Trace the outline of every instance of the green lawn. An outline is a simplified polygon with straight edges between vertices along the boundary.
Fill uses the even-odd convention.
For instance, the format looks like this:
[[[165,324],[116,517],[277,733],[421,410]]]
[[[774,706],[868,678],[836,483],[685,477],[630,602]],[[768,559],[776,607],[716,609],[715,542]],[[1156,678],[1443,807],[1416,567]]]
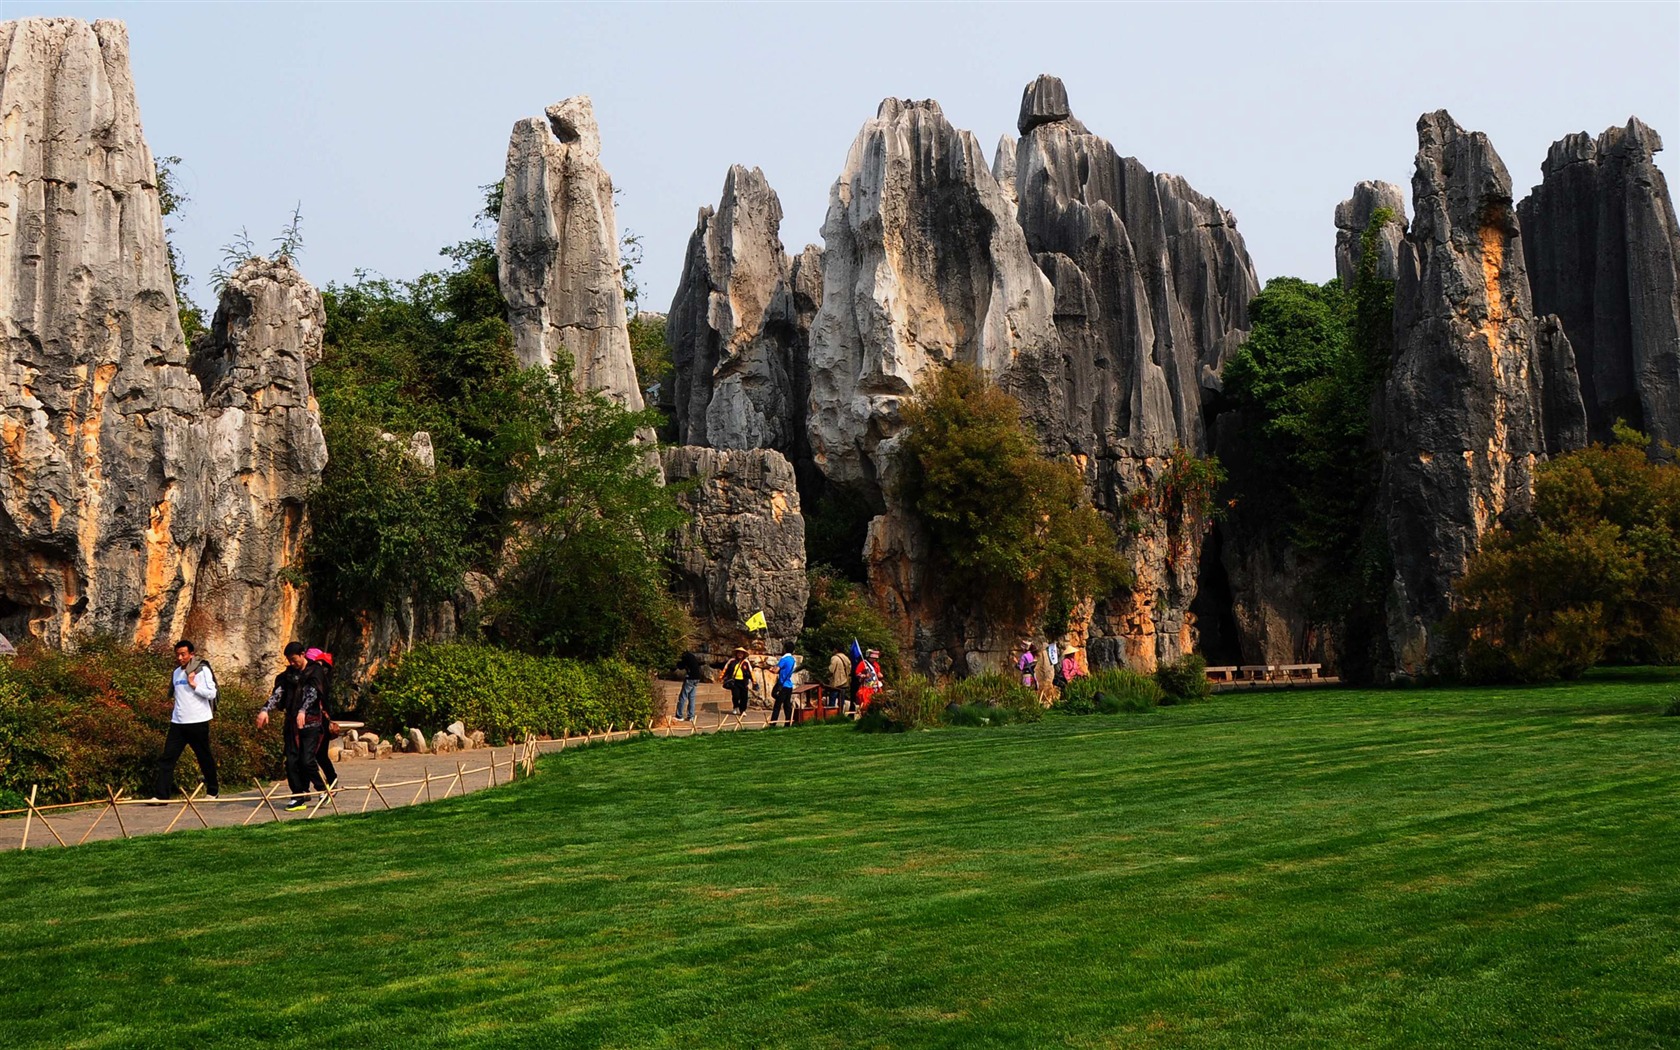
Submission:
[[[1141,716],[1051,718],[1038,725],[870,737],[838,726],[601,747],[550,758],[523,784],[396,813],[0,855],[0,1046],[664,1046],[718,1046],[1652,1047],[1680,1045],[1680,719],[1658,715],[1680,681],[1658,673],[1630,673],[1540,690],[1351,691],[1237,696]]]

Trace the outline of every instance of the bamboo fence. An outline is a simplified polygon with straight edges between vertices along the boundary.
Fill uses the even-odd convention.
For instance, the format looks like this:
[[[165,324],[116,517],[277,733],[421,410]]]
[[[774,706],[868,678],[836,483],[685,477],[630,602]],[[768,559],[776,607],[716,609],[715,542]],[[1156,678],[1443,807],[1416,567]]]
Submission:
[[[630,738],[642,732],[666,738],[698,735],[701,731],[692,723],[674,723],[661,726],[631,726],[622,730],[611,724],[604,733],[591,732],[575,736],[565,732],[559,739],[541,740],[531,736],[511,748],[507,761],[499,760],[492,748],[488,765],[464,769],[458,760],[454,771],[435,774],[429,769],[422,778],[381,782],[377,769],[366,785],[339,785],[336,779],[301,819],[312,819],[329,805],[334,814],[344,814],[338,803],[340,795],[362,793],[362,803],[353,812],[366,813],[375,799],[387,810],[396,808],[384,792],[407,787],[417,788],[413,797],[397,806],[450,797],[457,789],[467,794],[466,777],[489,773],[489,788],[530,776],[544,745],[558,745],[555,752],[563,752],[566,748]],[[130,831],[122,817],[123,806],[178,807],[163,833],[173,831],[189,813],[203,829],[211,826],[200,806],[256,803],[240,826],[248,825],[266,811],[271,822],[284,820],[273,802],[291,795],[287,781],[277,781],[265,790],[260,782],[253,781],[253,794],[225,795],[214,798],[202,796],[203,784],[185,796],[163,801],[124,797],[124,791],[106,788],[106,798],[44,805],[37,804],[38,785],[32,785],[26,807],[0,811],[0,818],[24,815],[24,827],[18,850],[27,850],[36,823],[62,847],[70,845],[51,824],[48,812],[63,817],[65,812],[100,807],[100,811],[74,844],[82,845],[108,816],[113,818],[124,840],[154,831]],[[745,727],[745,715],[723,714],[714,731],[738,731]],[[442,794],[434,796],[433,785],[443,785]],[[345,799],[347,810],[354,804]],[[505,768],[505,779],[498,780]]]

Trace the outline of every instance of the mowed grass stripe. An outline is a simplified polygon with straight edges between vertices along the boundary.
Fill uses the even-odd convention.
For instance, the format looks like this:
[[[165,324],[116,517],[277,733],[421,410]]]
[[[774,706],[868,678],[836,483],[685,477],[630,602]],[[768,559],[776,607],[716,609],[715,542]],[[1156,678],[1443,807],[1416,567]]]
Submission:
[[[12,908],[0,914],[0,1002],[9,1043],[21,1046],[273,1045],[840,1046],[1662,1046],[1680,1037],[1680,845],[1674,816],[1680,720],[1657,717],[1676,681],[1655,671],[1548,689],[1254,694],[1143,715],[1050,720],[1037,725],[870,738],[838,726],[593,748],[543,761],[541,776],[515,787],[395,812],[281,827],[232,829],[0,858],[0,881]]]

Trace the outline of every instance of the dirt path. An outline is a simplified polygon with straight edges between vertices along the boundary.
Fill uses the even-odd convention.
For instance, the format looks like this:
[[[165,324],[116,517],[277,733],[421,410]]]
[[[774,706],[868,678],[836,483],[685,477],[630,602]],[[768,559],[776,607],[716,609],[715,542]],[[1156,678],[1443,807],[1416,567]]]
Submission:
[[[311,819],[418,804],[507,783],[515,774],[520,748],[506,746],[440,755],[393,755],[384,760],[358,759],[338,762],[339,790],[328,800],[316,795],[308,810],[291,814],[283,810],[290,798],[285,781],[268,781],[259,786],[224,784],[220,800],[194,799],[190,807],[179,798],[161,807],[124,798],[115,812],[107,804],[75,809],[45,810],[41,817],[16,816],[0,819],[0,852],[20,849],[28,825],[27,849],[52,848],[88,841],[215,827]],[[694,724],[669,722],[652,731],[658,737],[677,737],[766,728],[769,711],[754,706],[742,720],[730,715],[727,692],[714,683],[702,683],[697,693],[697,716]],[[549,754],[592,743],[626,739],[635,734],[622,731],[588,737],[535,742],[537,754]],[[666,719],[674,710],[679,684],[662,681],[658,683]],[[181,760],[194,769],[189,753]]]

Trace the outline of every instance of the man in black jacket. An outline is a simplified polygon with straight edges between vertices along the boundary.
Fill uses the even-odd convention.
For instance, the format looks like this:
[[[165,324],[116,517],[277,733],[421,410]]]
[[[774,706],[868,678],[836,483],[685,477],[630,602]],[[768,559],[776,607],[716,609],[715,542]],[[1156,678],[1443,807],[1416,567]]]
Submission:
[[[284,653],[288,666],[276,678],[271,695],[256,717],[258,728],[266,726],[271,711],[283,708],[286,771],[293,798],[286,810],[295,812],[306,809],[311,783],[316,774],[316,754],[323,727],[321,698],[322,690],[318,675],[312,670],[303,645],[295,640],[285,647]]]

